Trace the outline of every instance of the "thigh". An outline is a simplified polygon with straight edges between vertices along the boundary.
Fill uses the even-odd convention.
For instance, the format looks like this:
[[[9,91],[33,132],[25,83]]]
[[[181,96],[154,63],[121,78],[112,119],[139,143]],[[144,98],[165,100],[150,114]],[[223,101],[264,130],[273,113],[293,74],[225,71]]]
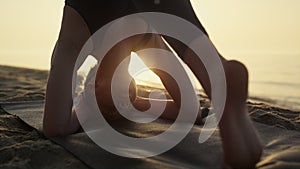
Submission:
[[[207,35],[207,33],[195,14],[191,4],[189,0],[161,0],[157,1],[160,2],[156,4],[154,0],[132,0],[132,1],[136,8],[136,11],[141,12],[159,12],[171,14],[182,18],[185,19],[195,25],[200,29]]]
[[[92,34],[94,33],[103,26],[108,23],[123,16],[130,14],[134,12],[130,0],[66,0],[65,2],[67,6],[69,6],[73,8],[83,17],[87,24]]]
[[[133,4],[135,5],[136,11],[141,12],[159,12],[171,14],[182,18],[188,21],[196,26],[207,36],[208,36],[207,32],[198,19],[195,13],[189,0],[160,0],[157,4],[152,0],[132,0]],[[184,54],[187,49],[187,46],[180,41],[171,37],[165,36],[164,35],[164,39],[169,43],[183,61],[184,59]]]

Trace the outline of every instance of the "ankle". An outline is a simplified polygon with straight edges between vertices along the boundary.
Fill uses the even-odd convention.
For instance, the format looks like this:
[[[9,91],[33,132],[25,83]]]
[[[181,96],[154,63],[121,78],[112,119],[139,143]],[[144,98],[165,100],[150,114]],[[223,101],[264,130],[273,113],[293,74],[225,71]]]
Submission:
[[[232,107],[228,108],[225,108],[220,120],[219,127],[221,127],[231,125],[236,125],[238,128],[238,125],[243,125],[243,123],[248,123],[250,119],[249,119],[246,108],[244,107]]]

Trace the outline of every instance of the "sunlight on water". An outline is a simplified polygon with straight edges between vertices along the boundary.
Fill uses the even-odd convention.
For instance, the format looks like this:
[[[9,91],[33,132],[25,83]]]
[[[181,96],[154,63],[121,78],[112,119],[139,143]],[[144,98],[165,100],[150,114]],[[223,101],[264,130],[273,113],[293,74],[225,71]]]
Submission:
[[[235,56],[234,59],[238,60],[244,63],[247,67],[249,71],[250,78],[249,89],[249,95],[252,100],[263,101],[273,104],[275,104],[289,108],[296,109],[300,110],[300,61],[298,61],[300,54],[289,55],[273,54],[267,54],[263,55],[255,54],[244,54],[246,55]],[[131,60],[129,72],[134,72],[139,70],[144,69],[145,71],[137,76],[135,78],[138,84],[143,85],[149,85],[155,87],[163,87],[159,78],[146,67],[143,62],[139,59],[137,55],[133,54]],[[199,83],[194,81],[194,85],[196,89],[200,89]],[[191,79],[195,79],[190,71],[186,68],[190,75]]]
[[[263,98],[280,105],[290,107],[288,108],[300,109],[300,62],[299,60],[300,54],[292,54],[288,55],[280,54],[262,54],[260,55],[256,54],[248,55],[241,56],[237,58],[244,63],[248,67],[250,76],[250,84],[249,86],[250,96],[259,97]]]

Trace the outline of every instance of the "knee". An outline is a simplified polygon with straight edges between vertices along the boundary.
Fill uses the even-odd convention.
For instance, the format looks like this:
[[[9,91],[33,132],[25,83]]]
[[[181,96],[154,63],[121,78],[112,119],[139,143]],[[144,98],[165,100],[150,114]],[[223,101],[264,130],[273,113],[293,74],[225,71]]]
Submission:
[[[56,125],[52,123],[54,122],[48,122],[50,121],[46,119],[46,120],[44,119],[43,125],[43,129],[44,135],[48,138],[52,138],[54,137],[67,135],[61,127],[58,127],[61,125]]]

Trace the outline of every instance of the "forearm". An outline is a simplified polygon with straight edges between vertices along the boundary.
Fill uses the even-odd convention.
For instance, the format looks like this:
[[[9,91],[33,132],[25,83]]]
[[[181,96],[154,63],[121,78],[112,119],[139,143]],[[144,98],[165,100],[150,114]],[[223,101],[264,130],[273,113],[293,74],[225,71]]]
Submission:
[[[46,98],[43,125],[44,132],[46,136],[50,137],[62,135],[66,135],[76,131],[78,127],[77,119],[74,113],[72,113],[72,107],[73,103],[72,98],[72,82],[73,68],[75,63],[74,58],[64,56],[76,55],[79,51],[74,50],[70,43],[62,45],[58,43],[55,49],[53,54],[52,67],[49,75],[46,92]],[[66,51],[65,48],[71,49]]]
[[[78,126],[77,118],[75,112],[72,111],[72,107],[73,103],[71,93],[71,84],[60,80],[59,77],[54,75],[57,73],[51,72],[48,82],[47,87],[46,95],[46,99],[44,115],[44,123],[43,123],[45,135],[49,137],[61,135],[66,135],[72,133],[77,130]]]
[[[147,98],[145,98],[137,97],[133,103],[134,107],[137,109],[141,111],[145,111],[149,109],[150,107],[150,106],[154,106],[160,104],[166,104],[166,106],[160,117],[164,119],[175,121],[177,117],[179,112],[179,109],[176,103],[172,100],[151,100],[152,104],[152,105],[150,104],[150,100]],[[201,116],[197,116],[200,117],[196,119],[196,123],[200,122],[202,121]],[[156,111],[155,107],[151,110]],[[159,111],[161,110],[156,110]],[[158,112],[153,112],[156,113]],[[199,113],[201,113],[200,111]]]
[[[152,100],[152,105],[151,104],[149,98],[147,98],[137,97],[134,101],[133,103],[134,107],[138,109],[139,110],[144,111],[148,110],[151,106],[160,104],[166,104],[166,106],[163,112],[162,113],[161,117],[167,119],[171,120],[175,120],[178,114],[178,110],[179,110],[177,106],[174,102],[173,100]],[[155,107],[153,107],[152,111],[156,111]],[[159,111],[161,110],[156,110]]]

